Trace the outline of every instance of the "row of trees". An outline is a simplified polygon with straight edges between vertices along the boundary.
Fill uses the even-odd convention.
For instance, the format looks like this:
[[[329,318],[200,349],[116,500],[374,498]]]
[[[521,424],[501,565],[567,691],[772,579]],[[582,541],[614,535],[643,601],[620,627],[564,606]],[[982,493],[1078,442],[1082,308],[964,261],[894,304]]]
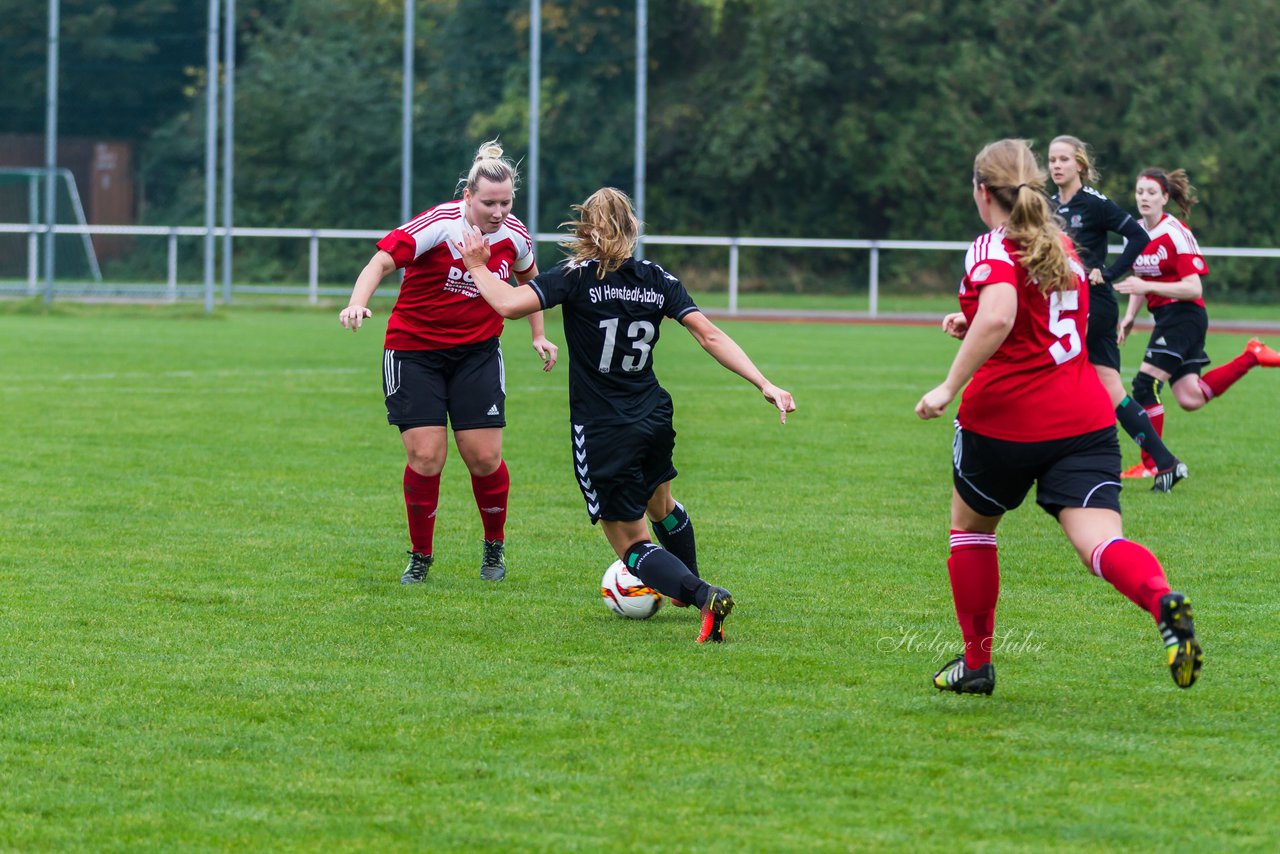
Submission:
[[[968,196],[972,156],[985,141],[1009,135],[1033,139],[1041,150],[1056,133],[1073,133],[1091,142],[1104,173],[1100,188],[1130,208],[1133,175],[1146,164],[1187,168],[1204,201],[1190,221],[1205,245],[1280,246],[1280,220],[1271,203],[1280,168],[1267,143],[1277,136],[1280,11],[1270,0],[1083,0],[1029,4],[1010,0],[650,0],[647,220],[656,233],[965,240],[979,227]],[[247,225],[384,228],[398,218],[401,0],[240,0],[236,144],[236,222]],[[203,0],[64,1],[65,131],[133,136],[141,146],[147,220],[166,223],[200,221],[203,193]],[[517,157],[527,152],[528,0],[417,0],[414,196],[420,207],[448,198],[479,141],[498,134]],[[555,225],[575,202],[601,184],[631,186],[635,4],[602,0],[544,0],[540,222]],[[0,129],[37,132],[43,127],[43,4],[0,0],[0,68],[19,85],[0,87]],[[1220,283],[1245,294],[1273,288],[1267,266],[1238,267]]]

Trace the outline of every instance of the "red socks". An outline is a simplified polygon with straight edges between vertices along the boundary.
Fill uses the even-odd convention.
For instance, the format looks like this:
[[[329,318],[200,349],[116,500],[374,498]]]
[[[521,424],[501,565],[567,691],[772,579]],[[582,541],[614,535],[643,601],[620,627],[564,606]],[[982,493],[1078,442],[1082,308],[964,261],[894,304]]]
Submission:
[[[1212,399],[1222,394],[1250,370],[1259,364],[1258,358],[1250,351],[1246,351],[1231,361],[1214,369],[1201,377],[1199,382],[1206,399]]]
[[[406,465],[403,481],[403,486],[408,519],[408,524],[413,553],[432,554],[434,528],[439,496],[440,475],[426,476],[417,473]]]
[[[1097,546],[1091,556],[1091,568],[1094,573],[1110,583],[1121,593],[1149,613],[1158,621],[1160,617],[1160,598],[1171,591],[1160,563],[1151,552],[1141,545],[1122,538],[1116,538],[1104,542]]]
[[[968,668],[976,668],[990,662],[995,609],[999,593],[999,568],[995,534],[951,530],[950,535],[951,551],[948,566],[957,617],[963,635],[965,663]]]
[[[489,475],[478,477],[473,475],[471,479],[473,492],[481,517],[486,541],[504,540],[504,528],[506,519],[510,481],[506,463],[503,459],[496,470]]]
[[[1155,405],[1143,408],[1146,413],[1157,436],[1162,437],[1165,409],[1163,403],[1156,403]],[[1157,470],[1158,466],[1153,457],[1147,453],[1145,449],[1141,451],[1141,460],[1148,470]]]

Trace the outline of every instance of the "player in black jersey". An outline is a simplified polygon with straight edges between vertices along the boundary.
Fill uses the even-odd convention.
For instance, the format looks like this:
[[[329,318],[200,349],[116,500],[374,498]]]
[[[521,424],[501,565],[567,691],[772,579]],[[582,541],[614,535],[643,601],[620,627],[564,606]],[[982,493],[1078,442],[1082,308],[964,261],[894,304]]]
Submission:
[[[1111,399],[1119,423],[1156,463],[1156,470],[1127,471],[1124,476],[1155,476],[1153,491],[1167,492],[1187,474],[1186,467],[1164,445],[1158,430],[1154,428],[1144,407],[1126,393],[1120,374],[1118,306],[1111,283],[1129,270],[1149,240],[1146,230],[1131,216],[1104,195],[1086,183],[1096,181],[1097,175],[1086,144],[1074,136],[1060,135],[1049,145],[1048,164],[1051,177],[1058,190],[1051,198],[1051,203],[1075,244],[1078,256],[1088,273],[1090,284],[1090,307],[1086,339],[1087,353]],[[1109,233],[1119,234],[1127,240],[1121,256],[1110,266],[1105,266]]]
[[[683,507],[671,496],[670,481],[678,474],[671,461],[675,437],[672,400],[653,375],[652,358],[663,317],[679,321],[717,362],[752,383],[779,412],[782,424],[795,406],[791,393],[770,383],[735,342],[701,313],[679,280],[660,266],[632,257],[640,226],[627,196],[615,188],[602,188],[574,209],[580,218],[568,224],[574,231],[563,243],[571,258],[525,285],[512,288],[487,271],[488,246],[480,233],[467,232],[459,248],[483,298],[504,318],[518,318],[561,304],[569,355],[569,396],[575,473],[592,523],[599,522],[611,546],[634,575],[678,604],[694,603],[702,612],[697,643],[724,641],[722,624],[735,603],[727,590],[707,583],[698,576],[693,527]],[[650,519],[662,549],[652,543],[644,520]]]

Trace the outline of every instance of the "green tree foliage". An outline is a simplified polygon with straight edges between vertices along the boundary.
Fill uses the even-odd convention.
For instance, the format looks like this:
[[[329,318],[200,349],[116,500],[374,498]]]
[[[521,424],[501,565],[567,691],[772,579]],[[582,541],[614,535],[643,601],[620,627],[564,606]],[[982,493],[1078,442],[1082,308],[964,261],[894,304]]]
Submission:
[[[646,218],[653,233],[963,239],[981,228],[969,199],[972,156],[983,143],[1006,135],[1032,139],[1042,155],[1051,137],[1068,132],[1089,141],[1104,172],[1099,188],[1130,208],[1133,177],[1146,164],[1187,168],[1202,197],[1191,223],[1205,245],[1280,245],[1280,218],[1271,215],[1271,188],[1280,184],[1280,162],[1270,155],[1280,101],[1275,55],[1280,45],[1280,8],[1268,0],[1081,0],[1030,4],[1004,0],[649,0]],[[402,0],[241,0],[236,137],[236,222],[255,225],[391,228],[398,220]],[[112,3],[64,0],[66,50],[79,44],[65,90],[79,98],[63,120],[86,130],[114,129],[146,140],[142,169],[150,222],[198,222],[203,194],[203,3],[192,0],[136,0]],[[414,209],[450,199],[479,142],[498,135],[517,159],[528,154],[529,3],[525,0],[417,0],[414,111]],[[570,205],[604,183],[630,189],[633,175],[634,0],[543,0],[539,220],[544,231],[568,215]],[[0,41],[7,47],[0,128],[39,132],[42,114],[43,4],[0,1]],[[1215,266],[1215,286],[1245,293],[1271,286],[1260,265],[1226,261]],[[91,56],[110,60],[90,86]]]

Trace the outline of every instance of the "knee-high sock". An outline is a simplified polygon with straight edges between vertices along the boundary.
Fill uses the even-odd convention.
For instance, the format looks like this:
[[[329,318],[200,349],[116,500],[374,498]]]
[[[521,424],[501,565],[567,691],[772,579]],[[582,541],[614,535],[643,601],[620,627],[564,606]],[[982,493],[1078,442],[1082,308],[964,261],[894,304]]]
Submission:
[[[1164,383],[1153,376],[1139,371],[1133,381],[1133,398],[1145,411],[1157,437],[1162,437],[1164,417],[1164,408],[1159,396]],[[1154,457],[1144,448],[1142,454],[1142,462],[1149,469],[1159,469]]]
[[[508,469],[503,459],[495,471],[487,475],[478,477],[472,474],[471,480],[473,493],[482,521],[485,541],[504,540],[504,529],[507,512],[510,482]]]
[[[408,520],[408,525],[413,552],[424,554],[432,554],[434,527],[438,505],[440,474],[428,476],[419,474],[406,465],[403,480],[403,488]]]
[[[1145,410],[1127,395],[1116,409],[1117,420],[1123,428],[1135,441],[1146,455],[1154,461],[1157,469],[1163,471],[1173,467],[1177,461],[1175,456],[1167,449]]]
[[[990,662],[995,611],[999,593],[999,578],[998,555],[995,534],[951,530],[950,535],[951,550],[948,567],[956,613],[964,641],[964,654],[966,666],[973,669]]]
[[[682,561],[694,575],[698,575],[694,529],[690,518],[682,505],[676,502],[674,511],[661,521],[652,522],[651,526],[661,546],[669,551]]]
[[[1171,591],[1160,563],[1150,551],[1140,544],[1121,538],[1115,538],[1102,543],[1095,548],[1091,557],[1091,568],[1094,573],[1110,583],[1121,593],[1149,613],[1158,621],[1160,617],[1160,598]]]
[[[1231,361],[1210,371],[1199,379],[1200,387],[1206,398],[1210,400],[1222,394],[1250,370],[1259,364],[1257,357],[1251,351],[1246,351]]]
[[[691,572],[686,565],[670,552],[648,541],[643,541],[630,546],[623,559],[630,572],[638,577],[648,586],[668,597],[687,603],[692,603],[702,608],[711,587]]]

